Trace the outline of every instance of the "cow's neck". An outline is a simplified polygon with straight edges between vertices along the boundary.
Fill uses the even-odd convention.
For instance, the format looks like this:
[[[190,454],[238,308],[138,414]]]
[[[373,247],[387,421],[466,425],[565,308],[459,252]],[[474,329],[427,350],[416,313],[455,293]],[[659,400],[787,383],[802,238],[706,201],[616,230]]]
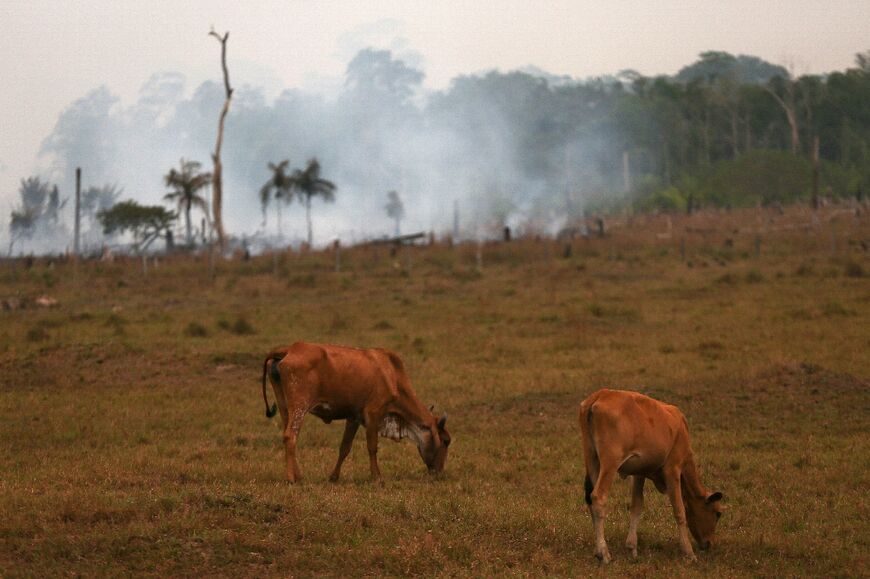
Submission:
[[[434,419],[430,411],[414,396],[410,396],[404,402],[401,407],[400,412],[402,418],[405,423],[406,436],[415,442],[417,447],[421,449],[423,448],[425,438],[424,435],[427,431],[430,425],[434,424]]]
[[[683,493],[695,498],[705,498],[705,488],[701,482],[694,456],[690,453],[683,463],[681,481]]]
[[[421,421],[409,414],[397,413],[390,413],[382,420],[379,430],[379,434],[384,437],[390,438],[396,441],[407,438],[413,441],[417,447],[422,449],[424,442],[424,435],[427,427],[421,425]]]

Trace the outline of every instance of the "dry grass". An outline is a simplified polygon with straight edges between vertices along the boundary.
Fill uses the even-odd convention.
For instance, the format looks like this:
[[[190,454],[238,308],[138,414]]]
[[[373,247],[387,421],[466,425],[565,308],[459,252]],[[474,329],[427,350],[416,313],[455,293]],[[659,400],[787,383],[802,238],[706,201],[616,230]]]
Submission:
[[[138,263],[59,265],[0,264],[0,297],[52,295],[61,307],[0,312],[0,576],[105,575],[515,575],[582,576],[597,572],[584,500],[576,404],[599,386],[636,389],[680,406],[688,417],[705,482],[726,495],[720,545],[694,565],[682,562],[667,501],[648,486],[638,560],[632,561],[621,547],[627,527],[627,484],[616,484],[607,534],[616,559],[608,574],[639,576],[867,576],[870,469],[870,262],[859,241],[870,240],[870,219],[838,216],[833,228],[824,213],[814,229],[809,212],[794,208],[785,217],[752,211],[672,219],[671,238],[663,216],[616,224],[608,238],[574,242],[568,259],[562,243],[527,241],[485,247],[483,272],[477,272],[474,246],[417,248],[408,273],[380,247],[345,250],[339,274],[330,254],[284,255],[276,276],[271,257],[220,264],[216,281],[208,281],[206,263],[187,259],[165,260],[144,279]],[[384,346],[402,353],[421,398],[449,411],[454,442],[444,476],[430,479],[411,446],[381,442],[385,488],[370,485],[362,436],[358,439],[339,485],[326,483],[343,429],[308,418],[299,441],[304,483],[291,488],[282,479],[282,450],[278,422],[265,420],[258,385],[261,357],[270,347],[297,340]]]

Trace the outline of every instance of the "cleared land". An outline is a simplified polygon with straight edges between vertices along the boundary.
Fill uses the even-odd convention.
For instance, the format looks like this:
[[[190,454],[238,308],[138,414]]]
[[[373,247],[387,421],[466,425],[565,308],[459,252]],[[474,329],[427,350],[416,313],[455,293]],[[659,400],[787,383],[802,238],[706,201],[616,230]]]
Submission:
[[[641,576],[867,576],[870,541],[870,253],[870,215],[837,207],[813,215],[807,210],[733,212],[671,218],[640,218],[618,223],[606,238],[566,242],[525,240],[483,247],[483,271],[476,271],[475,245],[415,247],[409,257],[389,258],[387,247],[348,249],[336,274],[332,253],[281,256],[220,263],[215,281],[209,280],[204,260],[165,259],[144,278],[138,262],[59,264],[0,263],[0,298],[54,296],[60,306],[0,311],[0,575],[230,575],[586,575],[597,572],[590,521],[583,500],[577,405],[588,393],[603,386],[635,389],[680,406],[688,418],[706,484],[726,494],[719,546],[695,564],[682,562],[667,500],[647,485],[647,507],[639,534],[639,558],[632,561],[622,545],[627,527],[627,483],[616,482],[607,527],[614,561],[607,574]],[[448,411],[453,443],[444,476],[430,479],[412,446],[382,440],[380,455],[386,486],[370,485],[363,436],[358,437],[339,484],[327,483],[343,429],[308,417],[300,439],[301,486],[285,484],[279,419],[265,420],[259,386],[262,356],[270,347],[299,340],[388,347],[403,355],[420,397]]]

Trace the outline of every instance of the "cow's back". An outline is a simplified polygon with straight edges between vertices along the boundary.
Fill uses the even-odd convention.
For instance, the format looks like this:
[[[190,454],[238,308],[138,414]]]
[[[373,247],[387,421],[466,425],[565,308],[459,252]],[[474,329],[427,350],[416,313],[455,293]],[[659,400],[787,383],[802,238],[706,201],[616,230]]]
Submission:
[[[594,393],[581,403],[581,426],[585,436],[589,436],[596,449],[606,444],[609,452],[625,457],[636,455],[643,458],[638,461],[637,467],[643,469],[661,466],[677,445],[682,447],[684,442],[685,420],[681,412],[674,406],[666,404],[636,392],[603,389]]]
[[[287,348],[287,353],[280,364],[287,370],[292,388],[293,379],[303,381],[315,389],[315,398],[328,400],[335,404],[362,407],[371,396],[395,390],[395,378],[392,372],[393,368],[387,356],[374,349],[365,349],[314,343],[298,342]]]

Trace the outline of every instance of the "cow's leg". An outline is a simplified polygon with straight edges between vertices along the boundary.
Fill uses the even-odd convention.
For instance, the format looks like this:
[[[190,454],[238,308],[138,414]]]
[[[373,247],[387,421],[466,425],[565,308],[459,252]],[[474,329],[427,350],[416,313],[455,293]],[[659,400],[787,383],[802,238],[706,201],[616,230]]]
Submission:
[[[332,473],[329,480],[333,482],[338,481],[340,476],[340,470],[343,462],[348,455],[352,447],[352,444],[360,424],[357,420],[351,418],[346,421],[345,429],[339,452],[338,460]]]
[[[685,556],[691,560],[696,560],[696,558],[690,541],[685,508],[682,497],[680,480],[681,474],[679,470],[675,469],[665,473],[665,481],[667,485],[667,493],[671,503],[676,521],[678,526],[680,546]]]
[[[595,537],[595,556],[603,563],[610,563],[611,557],[605,540],[604,525],[606,514],[606,501],[616,473],[617,461],[610,461],[603,457],[599,456],[599,472],[590,496],[591,501],[590,510],[592,514]]]
[[[638,475],[632,476],[630,518],[629,529],[626,541],[626,546],[631,552],[633,557],[637,557],[637,531],[638,525],[643,509],[643,493],[645,477]]]
[[[588,506],[593,525],[593,532],[597,527],[596,510],[593,508],[592,493],[594,489],[594,485],[593,481],[597,481],[599,472],[599,467],[596,459],[594,458],[586,460],[586,475],[584,483],[585,497],[585,501]]]
[[[301,478],[301,473],[296,456],[296,447],[298,435],[301,428],[304,417],[308,410],[308,406],[303,403],[297,402],[288,406],[288,421],[283,434],[287,467],[287,478],[290,483],[297,483]]]
[[[377,456],[379,433],[380,424],[383,417],[378,413],[365,413],[366,439],[369,456],[372,480],[381,482],[381,473],[378,465]]]

